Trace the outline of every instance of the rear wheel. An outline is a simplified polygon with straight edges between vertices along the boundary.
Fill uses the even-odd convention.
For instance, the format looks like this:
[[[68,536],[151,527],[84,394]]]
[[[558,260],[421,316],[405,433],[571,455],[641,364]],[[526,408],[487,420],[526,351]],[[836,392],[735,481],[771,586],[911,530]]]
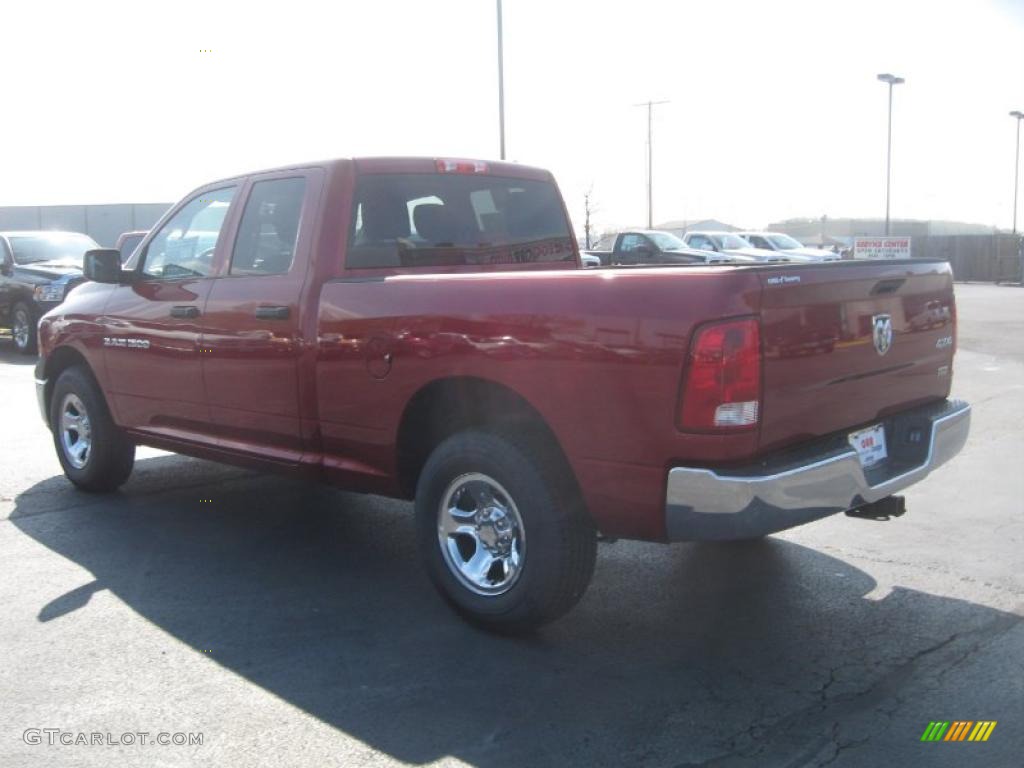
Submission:
[[[577,495],[547,469],[551,464],[537,459],[529,449],[494,434],[469,430],[446,439],[432,452],[420,476],[416,496],[417,529],[421,553],[431,579],[450,604],[466,618],[489,629],[506,632],[526,631],[551,621],[568,611],[582,596],[592,576],[596,557],[596,532]]]
[[[23,354],[35,354],[37,350],[37,330],[33,312],[30,306],[22,302],[14,305],[12,312],[12,337],[17,351]]]
[[[113,421],[99,388],[90,374],[80,367],[72,367],[62,372],[55,383],[50,406],[50,423],[57,454],[66,476],[79,488],[92,492],[114,491],[127,480],[133,468],[135,446]]]

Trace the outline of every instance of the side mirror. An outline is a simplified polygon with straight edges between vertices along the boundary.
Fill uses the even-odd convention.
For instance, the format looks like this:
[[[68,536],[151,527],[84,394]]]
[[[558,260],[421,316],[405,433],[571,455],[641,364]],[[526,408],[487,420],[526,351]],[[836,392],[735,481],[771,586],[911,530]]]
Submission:
[[[9,276],[13,274],[13,265],[11,261],[4,259],[0,264],[0,274],[5,276]]]
[[[115,249],[101,248],[87,251],[84,256],[83,265],[83,273],[86,278],[95,282],[116,284],[125,282],[125,275],[122,271],[119,251]]]

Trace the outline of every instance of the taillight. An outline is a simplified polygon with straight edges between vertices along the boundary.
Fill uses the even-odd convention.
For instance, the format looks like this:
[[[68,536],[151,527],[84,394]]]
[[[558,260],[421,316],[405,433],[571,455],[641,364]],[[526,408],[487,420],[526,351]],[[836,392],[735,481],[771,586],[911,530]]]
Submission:
[[[684,376],[679,415],[679,427],[684,430],[725,430],[751,427],[758,423],[761,394],[761,352],[758,320],[748,319],[726,321],[705,326],[698,331],[691,347]]]
[[[452,159],[436,159],[436,165],[438,172],[443,173],[470,174],[479,174],[488,172],[488,166],[486,162],[480,161]]]

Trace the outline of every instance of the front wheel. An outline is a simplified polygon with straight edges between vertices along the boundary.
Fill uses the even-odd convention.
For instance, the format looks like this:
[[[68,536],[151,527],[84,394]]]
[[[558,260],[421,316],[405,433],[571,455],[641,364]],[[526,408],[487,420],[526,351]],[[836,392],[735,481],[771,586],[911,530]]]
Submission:
[[[421,553],[430,577],[444,597],[464,617],[490,630],[515,633],[533,629],[566,613],[582,596],[591,578],[596,560],[596,531],[578,498],[563,480],[549,472],[550,462],[542,461],[527,448],[488,432],[468,431],[449,437],[434,450],[421,473],[416,492],[417,531]]]
[[[14,305],[12,312],[12,336],[16,350],[23,355],[35,354],[37,350],[37,330],[32,309],[22,301]]]
[[[128,479],[133,467],[135,446],[114,423],[99,388],[90,374],[77,366],[62,371],[55,384],[50,404],[50,424],[57,455],[64,471],[69,480],[81,489],[92,492],[105,492],[117,489]]]

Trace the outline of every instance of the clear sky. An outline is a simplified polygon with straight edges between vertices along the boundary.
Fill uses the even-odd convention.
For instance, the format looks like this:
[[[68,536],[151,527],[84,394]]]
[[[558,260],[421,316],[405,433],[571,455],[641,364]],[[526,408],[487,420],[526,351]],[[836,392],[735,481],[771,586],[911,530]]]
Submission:
[[[578,229],[582,227],[582,192],[592,186],[599,229],[646,222],[646,110],[632,106],[649,98],[671,100],[655,111],[655,221],[712,217],[751,228],[792,216],[880,216],[884,214],[886,89],[875,74],[890,71],[908,80],[895,90],[892,216],[953,219],[1010,227],[1012,205],[1015,122],[1007,112],[1024,108],[1024,0],[828,0],[796,1],[504,0],[508,158],[555,171]],[[217,177],[291,162],[365,154],[498,156],[494,0],[220,2],[184,0],[158,4],[93,0],[87,2],[6,2],[0,58],[5,108],[0,126],[0,205],[170,201]]]

